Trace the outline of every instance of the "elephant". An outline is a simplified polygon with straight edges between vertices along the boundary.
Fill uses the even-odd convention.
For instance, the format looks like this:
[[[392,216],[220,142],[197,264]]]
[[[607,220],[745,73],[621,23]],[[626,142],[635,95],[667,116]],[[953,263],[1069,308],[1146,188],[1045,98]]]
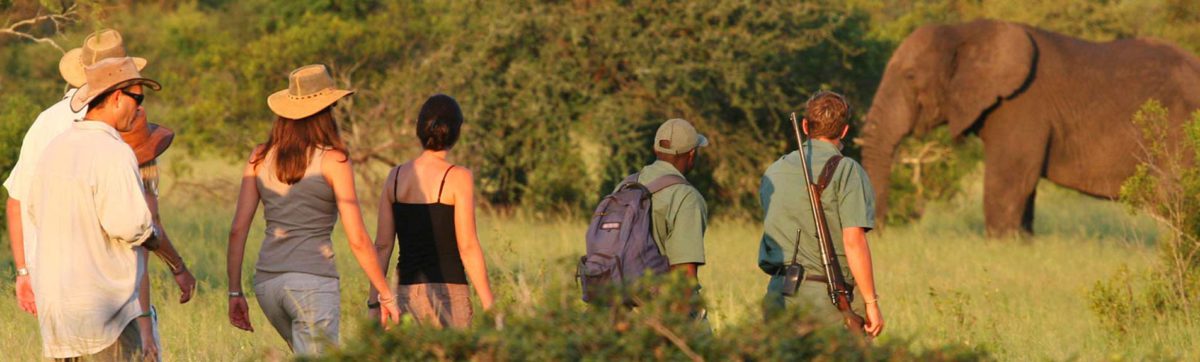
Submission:
[[[1133,125],[1132,117],[1144,102],[1154,98],[1169,108],[1169,129],[1178,130],[1191,111],[1200,108],[1200,61],[1189,52],[1163,41],[1142,38],[1092,42],[1022,24],[986,19],[966,23],[921,26],[902,41],[889,60],[865,119],[859,141],[864,166],[876,193],[876,215],[886,215],[890,172],[899,142],[908,135],[918,136],[945,124],[956,139],[973,133],[982,139],[984,155],[984,214],[988,237],[1032,236],[1036,184],[1041,178],[1094,197],[1116,199],[1122,182],[1132,175],[1139,161],[1141,132]],[[1170,145],[1182,142],[1179,132],[1171,132]]]

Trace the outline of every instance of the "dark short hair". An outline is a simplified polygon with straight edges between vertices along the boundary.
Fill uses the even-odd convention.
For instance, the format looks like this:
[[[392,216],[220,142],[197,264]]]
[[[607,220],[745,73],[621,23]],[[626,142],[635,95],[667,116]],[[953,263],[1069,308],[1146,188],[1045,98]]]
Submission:
[[[115,92],[115,90],[105,92],[98,96],[92,99],[87,105],[87,109],[90,110],[98,108],[101,104]]]
[[[806,110],[805,117],[808,121],[808,129],[810,137],[818,137],[837,138],[847,124],[851,111],[850,106],[845,97],[837,93],[828,91],[820,91],[810,97],[806,104]]]
[[[424,149],[438,151],[450,149],[459,138],[461,127],[464,121],[460,106],[454,98],[444,94],[436,94],[428,99],[421,108],[418,116],[416,133]]]

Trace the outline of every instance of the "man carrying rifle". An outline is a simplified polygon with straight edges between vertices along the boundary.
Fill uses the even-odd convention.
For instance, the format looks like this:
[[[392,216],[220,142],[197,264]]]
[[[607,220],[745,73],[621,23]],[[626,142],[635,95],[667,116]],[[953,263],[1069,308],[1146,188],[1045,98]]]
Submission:
[[[866,235],[874,226],[874,194],[864,169],[854,160],[840,157],[841,142],[848,132],[849,105],[843,96],[832,92],[817,92],[806,103],[806,115],[800,125],[809,140],[801,144],[801,150],[791,152],[773,163],[764,174],[760,188],[760,200],[764,215],[764,232],[760,243],[759,267],[771,277],[763,303],[764,316],[769,319],[785,309],[799,308],[826,326],[844,325],[873,337],[881,332],[884,324],[874,283],[871,258]],[[823,252],[820,234],[828,237],[826,245],[832,248],[833,253]],[[817,204],[823,211],[823,215],[814,215],[812,204]],[[815,190],[819,198],[810,199],[809,189]],[[865,320],[859,317],[865,308]]]

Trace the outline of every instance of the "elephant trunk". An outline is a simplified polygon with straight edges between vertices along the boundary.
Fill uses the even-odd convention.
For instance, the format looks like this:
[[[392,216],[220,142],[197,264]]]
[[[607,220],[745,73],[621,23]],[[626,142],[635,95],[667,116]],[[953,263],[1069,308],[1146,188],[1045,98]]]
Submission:
[[[878,225],[882,225],[888,209],[888,202],[891,168],[895,158],[896,150],[901,139],[912,131],[916,113],[904,93],[891,86],[896,83],[885,76],[866,116],[865,125],[861,134],[860,143],[862,150],[863,164],[875,193],[875,215]]]

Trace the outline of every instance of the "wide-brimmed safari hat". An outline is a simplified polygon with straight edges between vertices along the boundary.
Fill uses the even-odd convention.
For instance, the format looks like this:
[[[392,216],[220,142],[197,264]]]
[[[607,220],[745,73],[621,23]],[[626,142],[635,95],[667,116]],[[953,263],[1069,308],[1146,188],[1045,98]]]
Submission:
[[[318,64],[300,67],[289,74],[289,84],[287,89],[276,92],[268,97],[267,102],[270,109],[279,116],[290,119],[301,119],[317,113],[344,97],[352,94],[356,91],[350,90],[338,89],[326,66]]]
[[[121,58],[127,56],[122,37],[116,30],[108,29],[102,29],[88,36],[85,40],[82,47],[69,50],[60,60],[59,69],[62,76],[70,85],[77,88],[86,83],[85,68],[102,59],[111,58]],[[143,58],[133,57],[133,61],[139,71],[146,66],[147,60]]]
[[[139,117],[135,117],[132,130],[120,133],[123,140],[132,148],[140,166],[154,160],[168,149],[172,142],[175,134],[172,130],[154,123],[149,123],[144,116]]]
[[[124,57],[120,58],[109,58],[100,60],[85,69],[87,81],[72,97],[70,105],[73,112],[78,112],[97,97],[113,90],[119,89],[138,84],[146,86],[156,91],[161,89],[161,85],[155,81],[141,76],[132,58]]]

